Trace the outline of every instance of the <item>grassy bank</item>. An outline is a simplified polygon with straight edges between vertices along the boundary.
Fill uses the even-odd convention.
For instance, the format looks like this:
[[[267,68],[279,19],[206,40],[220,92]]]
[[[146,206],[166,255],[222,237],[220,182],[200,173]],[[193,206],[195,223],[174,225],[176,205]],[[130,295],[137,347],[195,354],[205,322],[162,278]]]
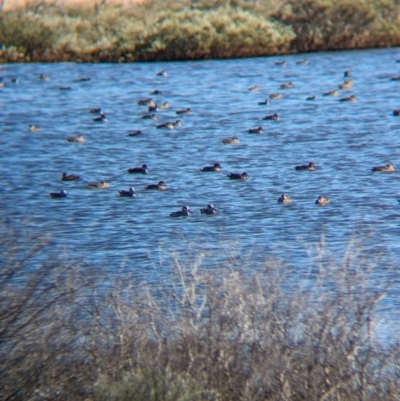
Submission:
[[[382,267],[378,256],[377,265],[362,257],[360,243],[352,244],[340,260],[333,260],[325,245],[315,251],[308,270],[300,274],[283,263],[271,260],[256,268],[250,260],[236,259],[226,250],[226,262],[210,273],[203,265],[209,255],[198,252],[186,261],[172,256],[169,277],[159,284],[138,283],[128,272],[118,279],[109,277],[98,267],[79,261],[72,263],[50,257],[53,253],[51,241],[19,232],[3,237],[1,244],[0,307],[0,398],[6,400],[175,400],[247,400],[252,401],[283,400],[391,400],[400,398],[399,340],[397,328],[392,326],[392,334],[381,340],[377,334],[385,331],[378,309],[383,298],[392,294],[391,274],[385,265],[385,274],[378,274]],[[383,319],[387,331],[388,319]],[[27,243],[37,244],[28,248]]]
[[[350,2],[346,0],[302,0],[290,2],[232,0],[228,1],[205,0],[173,2],[148,1],[141,4],[122,6],[108,4],[84,6],[58,6],[32,0],[26,7],[0,12],[0,41],[3,45],[1,61],[114,61],[163,60],[244,57],[321,50],[389,46],[400,46],[400,5],[395,0]]]

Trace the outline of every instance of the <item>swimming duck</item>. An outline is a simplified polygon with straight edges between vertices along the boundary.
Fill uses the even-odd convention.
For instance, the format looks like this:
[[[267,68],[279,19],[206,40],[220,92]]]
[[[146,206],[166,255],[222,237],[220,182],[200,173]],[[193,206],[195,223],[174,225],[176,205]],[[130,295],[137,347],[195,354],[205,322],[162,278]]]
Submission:
[[[156,73],[158,74],[155,75],[160,76],[167,77],[168,75],[166,71],[164,70],[162,70]]]
[[[12,83],[18,83],[18,78],[14,77],[15,78],[11,78],[10,81]]]
[[[49,81],[51,78],[49,75],[41,74],[39,75],[39,79],[46,81]]]
[[[146,114],[142,116],[142,119],[148,119],[157,120],[157,116],[154,114]]]
[[[176,111],[176,114],[190,114],[191,112],[191,108],[184,108],[186,109],[181,109]]]
[[[266,99],[263,101],[258,102],[258,105],[269,105],[270,103],[268,99]]]
[[[155,104],[154,100],[151,98],[143,98],[145,99],[140,99],[137,101],[138,105],[142,105],[146,106],[153,105]]]
[[[201,171],[206,172],[219,172],[223,169],[222,168],[220,164],[221,163],[215,162],[213,166],[206,166],[200,169]]]
[[[317,98],[316,97],[315,95],[311,96],[310,96],[305,99],[308,101],[313,101]]]
[[[134,187],[130,187],[129,190],[120,190],[119,193],[121,197],[136,197],[136,195],[137,195],[135,190]]]
[[[280,99],[282,98],[282,94],[280,93],[272,93],[268,96],[272,99]]]
[[[72,89],[71,86],[61,86],[60,85],[59,90],[71,90]]]
[[[179,211],[174,212],[170,213],[170,217],[186,217],[190,216],[192,212],[188,206],[183,206],[181,210]]]
[[[322,205],[328,204],[330,201],[330,199],[322,195],[321,194],[315,202],[315,204]]]
[[[350,77],[351,76],[351,72],[347,70],[345,71],[344,72],[344,77]]]
[[[263,132],[263,128],[260,126],[256,128],[250,128],[248,131],[248,133],[253,134],[262,134]]]
[[[86,186],[86,188],[92,189],[96,188],[101,189],[105,189],[110,187],[110,184],[108,182],[104,181],[99,181],[101,182],[96,182],[88,183]]]
[[[161,95],[162,93],[162,91],[158,90],[154,90],[149,93],[152,95]]]
[[[101,112],[101,108],[91,108],[89,112],[93,114],[100,114]]]
[[[154,112],[158,111],[158,107],[156,103],[155,105],[149,105],[148,108],[148,112]]]
[[[297,170],[303,170],[314,171],[316,168],[316,164],[313,162],[308,163],[310,164],[303,165],[299,165],[294,168]]]
[[[166,190],[167,188],[167,187],[164,181],[160,181],[156,184],[150,184],[145,187],[145,189],[150,190]]]
[[[400,116],[400,109],[396,110],[394,110],[393,113],[394,116]]]
[[[170,104],[166,101],[164,101],[164,102],[160,104],[158,108],[161,109],[170,109]]]
[[[148,174],[149,171],[146,164],[144,164],[140,167],[136,167],[128,169],[127,170],[128,173],[133,174],[137,173],[140,174]]]
[[[67,141],[70,142],[78,142],[82,143],[85,142],[85,139],[82,134],[81,136],[79,133],[79,135],[67,137]]]
[[[210,204],[205,208],[200,209],[201,214],[205,214],[210,215],[217,214],[218,212],[218,210],[213,206],[215,205]]]
[[[283,193],[278,200],[278,203],[288,203],[292,202],[292,198],[291,198],[285,194]]]
[[[287,65],[287,62],[284,60],[280,61],[275,62],[275,65],[283,66]]]
[[[306,65],[310,62],[306,59],[298,61],[295,63],[298,65]]]
[[[221,140],[223,141],[220,141],[224,144],[238,144],[239,142],[238,138],[234,136],[235,137],[225,138]]]
[[[270,120],[279,121],[280,119],[280,118],[277,113],[272,114],[274,115],[268,115],[263,118],[263,120]]]
[[[234,179],[247,180],[249,177],[247,172],[242,172],[244,173],[231,173],[227,175],[230,179]]]
[[[289,82],[281,84],[280,87],[282,89],[289,89],[294,87],[292,86],[294,86],[292,82],[289,81]]]
[[[182,125],[181,120],[177,120],[174,122],[168,122],[158,125],[157,126],[158,129],[162,128],[166,128],[171,130],[175,128],[176,126],[180,126]]]
[[[32,124],[30,125],[29,126],[29,130],[33,132],[41,130],[39,129],[41,128],[37,125]]]
[[[132,131],[127,131],[127,136],[136,136],[141,135],[144,133],[140,130],[130,130]]]
[[[395,171],[395,169],[393,163],[389,162],[386,166],[377,166],[373,167],[371,171],[374,172],[378,171],[381,172],[391,172]]]
[[[107,119],[104,113],[105,112],[100,112],[100,115],[92,119],[94,120],[92,121],[99,122],[107,121]]]
[[[59,191],[61,192],[51,193],[49,193],[49,196],[52,198],[63,198],[67,197],[67,191],[63,190]]]
[[[323,96],[337,96],[339,95],[339,91],[336,89],[331,91],[325,92],[324,91]]]
[[[71,174],[68,175],[68,174],[64,172],[63,174],[62,172],[61,180],[64,181],[70,181],[79,180],[80,178],[80,176],[79,175]]]
[[[346,102],[356,102],[356,96],[354,95],[352,95],[349,97],[340,98],[339,101]]]
[[[353,81],[351,80],[345,80],[344,83],[340,84],[339,83],[339,88],[342,89],[350,89],[353,85]]]
[[[258,85],[254,85],[254,86],[248,88],[249,91],[255,91],[259,89],[259,86]]]

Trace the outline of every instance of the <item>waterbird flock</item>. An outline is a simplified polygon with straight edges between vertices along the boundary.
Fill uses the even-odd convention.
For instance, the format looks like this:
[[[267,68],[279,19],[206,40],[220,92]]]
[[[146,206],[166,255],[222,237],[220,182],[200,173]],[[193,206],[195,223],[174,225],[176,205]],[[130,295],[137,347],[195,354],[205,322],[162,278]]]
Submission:
[[[157,120],[157,111],[171,108],[170,104],[165,101],[159,104],[152,98],[137,99],[138,106],[146,106],[149,114],[144,114],[141,118]],[[338,84],[338,88],[322,93],[322,96],[339,96],[339,90],[348,90],[352,88],[354,83],[352,79],[347,79],[342,83]],[[91,119],[95,123],[104,123],[108,121],[105,113],[100,107],[88,108],[88,112],[97,115]],[[164,128],[172,130],[183,125],[182,120],[175,120],[162,123],[154,126],[158,129]],[[110,187],[110,182],[103,180],[98,182],[90,182],[84,185],[89,189],[105,189]],[[171,217],[188,217],[193,213],[188,205],[184,205],[181,210],[169,213]],[[231,172],[226,176],[232,180],[245,181],[249,179],[249,173],[245,172]],[[133,167],[126,170],[129,174],[150,174],[146,163],[139,167]],[[395,171],[393,163],[389,161],[388,165],[371,167],[371,172],[391,172]],[[315,171],[318,167],[313,161],[306,164],[294,166],[296,171]],[[128,190],[118,190],[120,197],[136,198],[138,194],[132,185]],[[212,165],[199,168],[203,172],[221,172],[222,166],[218,161]],[[168,187],[162,180],[155,184],[149,184],[143,188],[149,190],[160,190],[165,191]],[[81,180],[81,176],[64,172],[61,177],[62,182]],[[218,210],[210,203],[207,207],[199,209],[201,214],[212,215],[217,214]],[[84,143],[86,138],[81,134],[66,137],[68,142]],[[237,136],[233,136],[222,139],[222,145],[234,145],[240,142]],[[67,191],[63,189],[59,192],[49,192],[50,198],[59,199],[67,197]],[[192,107],[178,108],[175,113],[182,116],[193,113]],[[280,116],[276,113],[264,116],[261,120],[280,122]],[[318,206],[330,203],[330,199],[321,194],[315,202]],[[354,94],[337,99],[342,102],[356,102],[356,96]],[[253,134],[260,134],[264,133],[264,127],[249,128],[247,132]],[[293,199],[284,193],[277,201],[281,203],[291,203]],[[284,96],[279,92],[275,92],[268,95],[271,100],[281,100]],[[296,86],[291,81],[279,85],[280,89],[288,90]],[[136,136],[144,134],[142,129],[127,131],[126,136]],[[40,127],[32,123],[28,128],[33,132],[40,131]],[[46,81],[51,79],[49,75],[40,74],[39,79]],[[259,85],[255,85],[247,89],[251,91],[259,91]],[[266,99],[257,104],[269,106],[270,101]],[[167,72],[163,70],[155,75],[168,77]],[[154,89],[150,95],[158,95],[163,92]],[[393,116],[400,116],[400,110],[393,110]],[[316,100],[316,95],[306,97],[306,100]],[[276,65],[286,65],[286,61],[276,62]],[[344,77],[350,77],[351,73],[345,70]],[[308,65],[308,60],[303,60],[300,64]],[[60,90],[72,89],[70,87],[60,87]],[[13,78],[12,83],[18,83],[17,79]],[[90,81],[89,77],[81,80]]]

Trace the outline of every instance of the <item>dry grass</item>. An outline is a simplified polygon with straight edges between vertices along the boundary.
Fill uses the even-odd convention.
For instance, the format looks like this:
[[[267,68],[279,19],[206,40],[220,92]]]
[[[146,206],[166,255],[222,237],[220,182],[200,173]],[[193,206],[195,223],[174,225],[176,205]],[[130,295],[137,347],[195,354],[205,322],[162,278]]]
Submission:
[[[399,341],[397,327],[392,327],[392,341],[381,340],[377,334],[385,330],[378,312],[381,300],[392,292],[390,273],[378,274],[379,265],[363,257],[361,243],[352,243],[341,259],[334,261],[324,244],[315,250],[308,272],[297,272],[274,260],[262,264],[234,257],[226,250],[226,262],[209,272],[205,262],[213,256],[197,252],[197,256],[183,260],[172,254],[169,279],[158,285],[135,282],[133,276],[113,280],[90,265],[51,260],[52,245],[47,240],[32,248],[26,248],[26,234],[19,234],[1,242],[2,260],[0,304],[0,357],[2,361],[0,369],[0,398],[7,400],[44,400],[48,399],[101,400],[242,400],[254,401],[281,400],[391,400],[400,398]]]

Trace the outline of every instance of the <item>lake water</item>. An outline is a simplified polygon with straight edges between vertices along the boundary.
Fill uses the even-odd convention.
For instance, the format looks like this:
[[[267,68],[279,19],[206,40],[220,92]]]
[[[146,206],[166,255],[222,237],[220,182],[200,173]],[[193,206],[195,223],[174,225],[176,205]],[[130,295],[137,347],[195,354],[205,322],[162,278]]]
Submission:
[[[400,118],[392,115],[393,110],[400,108],[400,82],[390,78],[400,75],[400,49],[381,49],[242,59],[151,63],[107,64],[52,63],[10,64],[2,73],[5,85],[0,91],[1,106],[0,207],[5,227],[22,226],[54,237],[54,250],[74,259],[81,258],[119,276],[127,269],[146,279],[161,281],[173,251],[190,258],[202,251],[210,253],[203,263],[212,269],[232,258],[248,258],[256,263],[271,258],[279,259],[293,266],[298,275],[311,264],[310,253],[324,239],[327,248],[339,261],[351,239],[363,242],[363,254],[380,259],[375,274],[400,263],[400,180]],[[163,93],[152,98],[157,102],[169,101],[171,109],[157,111],[157,121],[141,119],[148,110],[136,103],[157,88]],[[344,82],[344,70],[350,70],[354,84],[350,90],[340,90],[339,97],[321,96]],[[183,205],[189,205],[194,212],[191,218],[172,218],[168,215]],[[371,168],[391,161],[398,170],[391,173],[372,173]],[[89,109],[101,106],[109,121],[96,123]],[[109,180],[111,188],[91,190],[84,187],[87,182]],[[183,125],[172,130],[157,129],[156,124],[182,119]],[[164,179],[168,191],[146,191],[144,186]],[[220,162],[223,169],[221,173],[202,173],[200,167]],[[314,172],[296,171],[294,166],[312,161],[319,167]],[[117,191],[135,186],[138,195],[134,199],[120,197]],[[126,169],[148,164],[149,175],[128,174]],[[61,172],[79,174],[83,179],[73,182],[60,182]],[[214,216],[201,215],[199,209],[213,203],[220,212]],[[229,180],[227,173],[248,171],[248,181]],[[274,92],[282,92],[283,98],[262,106],[257,104]],[[63,189],[69,191],[66,199],[51,199],[48,194]],[[86,143],[68,143],[66,137],[83,133]],[[240,141],[238,145],[222,145],[221,139],[237,135]],[[329,205],[317,206],[315,201],[321,193],[332,199]],[[283,192],[294,198],[292,203],[285,205],[276,202]],[[279,113],[280,122],[266,121],[261,118],[274,113]],[[356,103],[342,102],[338,99],[353,94],[357,97]],[[264,128],[264,134],[249,134],[247,130],[259,126]],[[128,137],[126,130],[143,130],[142,136]],[[177,116],[174,111],[189,107],[192,114]],[[289,81],[294,83],[293,89],[280,89],[280,85]],[[42,128],[34,133],[27,128],[32,123]],[[39,80],[39,74],[50,75],[51,81]],[[161,70],[167,70],[168,77],[155,75]],[[258,91],[248,91],[253,84],[260,86]],[[308,65],[295,64],[306,57]],[[18,77],[18,83],[10,83],[11,77]],[[312,95],[317,96],[313,102],[305,99]],[[286,59],[286,66],[274,64]],[[77,81],[83,77],[91,77],[90,81]],[[60,86],[70,86],[71,90],[60,90]],[[395,273],[390,280],[399,281]]]

